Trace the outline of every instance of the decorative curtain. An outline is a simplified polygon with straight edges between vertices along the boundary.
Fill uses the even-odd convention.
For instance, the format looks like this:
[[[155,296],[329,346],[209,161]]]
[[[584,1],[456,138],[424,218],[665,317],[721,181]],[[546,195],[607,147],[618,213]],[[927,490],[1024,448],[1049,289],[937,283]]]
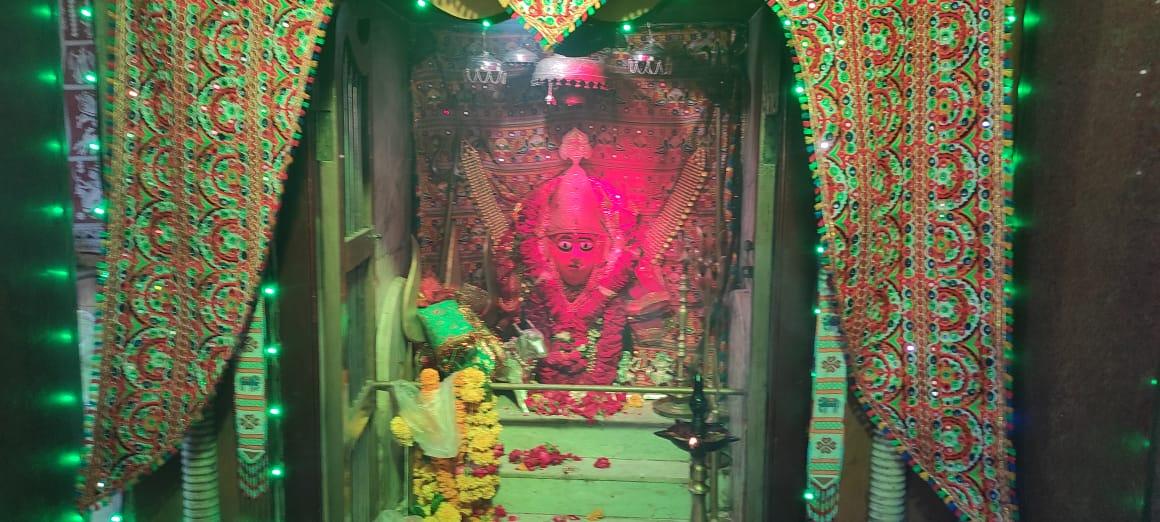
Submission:
[[[106,243],[106,263],[98,267],[103,293],[96,399],[88,414],[86,467],[82,470],[79,505],[88,509],[152,470],[172,454],[213,393],[224,368],[242,344],[254,306],[291,148],[297,145],[299,126],[330,6],[326,0],[119,0],[109,3],[111,45],[101,94],[104,105],[103,143],[109,219]]]
[[[838,312],[847,347],[854,390],[871,420],[922,478],[927,479],[949,506],[963,520],[1014,520],[1013,450],[1007,434],[1010,426],[1009,325],[1005,288],[1010,279],[1009,203],[1011,182],[1009,160],[1011,75],[1004,62],[1014,12],[1006,0],[917,1],[913,0],[772,0],[794,54],[800,100],[808,115],[804,130],[818,187],[818,206],[824,254],[834,279]]]

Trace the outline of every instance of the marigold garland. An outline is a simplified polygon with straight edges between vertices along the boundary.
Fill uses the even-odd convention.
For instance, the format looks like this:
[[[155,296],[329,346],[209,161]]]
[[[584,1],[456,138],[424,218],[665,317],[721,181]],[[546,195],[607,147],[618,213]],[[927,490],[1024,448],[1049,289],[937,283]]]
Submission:
[[[402,417],[396,416],[390,421],[390,427],[392,434],[400,444],[406,447],[410,447],[414,445],[414,441],[413,434],[410,427]]]
[[[469,521],[490,520],[495,512],[491,504],[499,486],[498,458],[504,454],[499,439],[501,428],[498,413],[495,408],[495,397],[488,391],[489,375],[476,368],[468,368],[447,377],[453,379],[457,428],[461,435],[460,453],[454,458],[438,458],[424,455],[421,448],[415,448],[412,488],[416,503],[412,514],[424,516],[424,522]],[[439,373],[432,369],[424,369],[420,374],[420,387],[423,394],[434,393],[440,387]],[[406,445],[413,444],[410,429],[402,418],[397,417],[391,421],[392,432],[400,443]]]

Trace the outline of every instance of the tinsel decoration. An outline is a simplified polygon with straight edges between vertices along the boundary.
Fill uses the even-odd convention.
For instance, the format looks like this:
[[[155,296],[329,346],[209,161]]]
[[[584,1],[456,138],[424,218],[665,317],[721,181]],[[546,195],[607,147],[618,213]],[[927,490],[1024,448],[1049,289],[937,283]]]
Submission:
[[[781,22],[793,54],[797,93],[805,113],[805,139],[818,189],[817,211],[824,255],[834,279],[838,312],[849,355],[854,391],[870,419],[920,477],[927,480],[952,511],[962,520],[1008,521],[1017,517],[1014,493],[1014,452],[1010,439],[1010,286],[1011,101],[1014,87],[1006,60],[1015,13],[1010,0],[965,0],[942,2],[883,0],[853,3],[834,0],[769,0]]]
[[[269,425],[267,415],[267,392],[269,387],[267,361],[265,351],[267,326],[264,300],[259,299],[254,312],[254,316],[237,359],[234,378],[235,429],[237,433],[237,448],[239,488],[247,498],[256,498],[269,489],[268,469],[269,465],[268,449]]]
[[[87,414],[87,453],[80,481],[79,507],[88,509],[152,471],[173,454],[208,402],[227,364],[241,346],[258,291],[290,154],[300,138],[299,126],[331,6],[325,0],[271,0],[251,3],[232,0],[118,0],[107,3],[110,41],[101,93],[104,104],[103,142],[108,220],[105,261],[97,268],[102,290],[95,401]]]
[[[818,273],[817,289],[818,301],[816,315],[812,401],[812,409],[807,450],[807,514],[810,521],[831,522],[837,519],[838,509],[838,497],[844,450],[844,420],[847,390],[847,371],[838,316],[828,274],[823,269]]]

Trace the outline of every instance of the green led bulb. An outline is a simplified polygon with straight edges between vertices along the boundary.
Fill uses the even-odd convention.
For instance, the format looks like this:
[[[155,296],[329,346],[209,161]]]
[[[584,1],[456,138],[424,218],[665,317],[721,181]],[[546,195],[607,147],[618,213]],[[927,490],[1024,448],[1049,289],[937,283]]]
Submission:
[[[278,294],[278,289],[277,285],[272,283],[268,283],[262,287],[262,293],[267,297],[274,297]]]
[[[62,217],[65,213],[65,206],[58,204],[53,205],[49,205],[42,208],[42,211],[50,217],[55,218]]]
[[[63,467],[74,467],[79,466],[82,462],[82,458],[79,452],[69,452],[61,455],[58,459],[58,464]]]
[[[416,0],[416,3],[419,8],[424,8],[427,6],[427,2],[424,0]]]
[[[56,341],[67,344],[74,342],[75,336],[71,330],[62,330],[51,334],[51,338]]]
[[[482,21],[482,26],[485,28],[489,28],[492,24],[490,21],[485,19],[485,20]]]
[[[803,498],[807,501],[811,501],[815,499],[815,497],[814,493],[810,491],[806,491],[803,495]]]
[[[274,416],[276,417],[281,415],[282,413],[282,409],[278,406],[271,406],[268,411],[269,415]]]
[[[50,278],[59,279],[67,279],[70,273],[68,269],[62,268],[49,268],[44,270],[42,274],[46,277]]]
[[[284,468],[280,465],[276,465],[271,467],[270,474],[275,477],[282,477],[284,474]]]
[[[78,11],[81,17],[87,19],[91,19],[93,16],[93,12],[91,7],[87,6],[82,6]]]
[[[265,348],[266,354],[273,356],[278,354],[280,350],[280,345],[276,344],[271,344]]]
[[[631,24],[626,22],[622,24],[621,28],[623,32],[627,33],[632,31],[632,26]]]
[[[77,395],[71,392],[63,391],[54,393],[49,396],[47,402],[52,405],[65,406],[70,406],[79,403]]]

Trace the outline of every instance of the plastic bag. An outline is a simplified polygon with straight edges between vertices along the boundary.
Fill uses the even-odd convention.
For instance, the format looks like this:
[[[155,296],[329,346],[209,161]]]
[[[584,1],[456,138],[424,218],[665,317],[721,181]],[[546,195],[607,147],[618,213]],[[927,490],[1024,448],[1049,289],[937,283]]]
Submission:
[[[393,389],[399,409],[399,414],[410,427],[414,439],[426,454],[433,457],[448,458],[458,456],[460,441],[455,415],[454,375],[443,380],[438,390],[425,398],[416,383],[409,381],[395,381]]]

